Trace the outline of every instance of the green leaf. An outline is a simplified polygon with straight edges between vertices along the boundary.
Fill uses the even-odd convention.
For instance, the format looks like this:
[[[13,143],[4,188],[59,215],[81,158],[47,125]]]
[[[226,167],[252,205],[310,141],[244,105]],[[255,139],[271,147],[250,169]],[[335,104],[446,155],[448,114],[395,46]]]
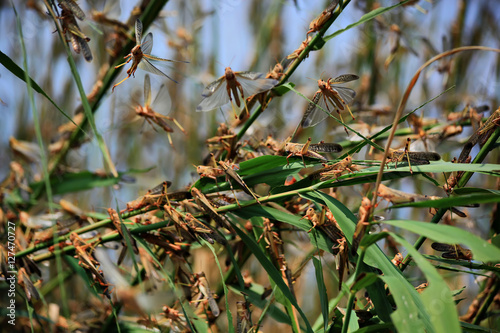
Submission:
[[[446,283],[434,267],[408,242],[394,233],[389,233],[398,243],[405,247],[419,268],[425,276],[429,284],[428,286],[420,295],[423,304],[429,316],[435,332],[461,332],[457,310],[451,292]],[[398,306],[398,311],[402,307],[406,307],[408,302],[401,303],[400,297],[391,289],[391,291]],[[399,327],[413,327],[408,323],[394,323],[399,332]],[[384,276],[380,277],[386,281]],[[389,288],[394,286],[392,283]]]
[[[264,217],[282,222],[287,223],[304,231],[308,231],[312,226],[308,220],[292,214],[266,206],[257,206],[248,206],[233,212],[233,213],[242,218],[247,219],[251,219],[252,217],[259,216]],[[334,245],[332,241],[322,233],[314,233],[312,232],[308,234],[313,245],[325,251],[330,252],[333,245]]]
[[[316,282],[317,284],[320,299],[320,303],[323,317],[324,325],[324,329],[326,333],[329,319],[328,316],[329,313],[328,308],[328,301],[326,288],[324,280],[323,273],[322,263],[320,259],[313,257],[312,259],[315,269]]]
[[[467,231],[451,226],[408,220],[389,220],[383,222],[386,224],[392,225],[415,233],[438,242],[450,244],[463,244],[471,250],[475,260],[486,262],[500,262],[500,250],[499,248],[476,236]]]
[[[84,269],[78,264],[78,260],[75,258],[71,256],[63,254],[62,256],[68,265],[85,283],[89,290],[94,296],[99,297],[98,293],[95,289],[95,287],[90,287],[96,284],[92,281],[91,281],[88,275]]]
[[[51,104],[68,119],[74,124],[83,131],[77,124],[73,122],[72,118],[62,110],[34,80],[30,76],[26,74],[24,70],[17,65],[13,60],[1,51],[0,52],[0,63],[13,74],[20,79],[26,82],[25,76],[29,77],[30,83],[33,89],[37,92],[41,94],[48,99]]]
[[[276,87],[272,89],[273,93],[277,95],[277,96],[281,96],[292,90],[290,89],[295,87],[295,84],[291,82],[287,82],[283,84]]]
[[[384,280],[389,286],[394,296],[401,298],[397,300],[411,305],[397,309],[398,313],[394,315],[388,316],[393,312],[392,307],[387,300],[383,285],[377,284],[372,285],[367,289],[374,304],[379,317],[386,322],[396,318],[402,323],[407,325],[415,320],[413,332],[421,331],[434,332],[430,317],[427,313],[420,297],[413,287],[387,257],[376,244],[367,248],[364,262],[368,265],[378,268],[383,272]],[[325,203],[332,212],[345,235],[348,242],[351,242],[357,220],[353,214],[341,203],[332,197],[319,191],[308,193],[309,196]],[[397,289],[397,293],[392,289]],[[419,327],[424,328],[419,331]],[[365,269],[363,270],[369,272],[369,270]],[[399,331],[400,326],[397,326]]]
[[[104,177],[88,171],[84,171],[77,173],[66,173],[61,176],[55,177],[51,177],[51,182],[52,190],[54,195],[69,193],[88,190],[98,187],[102,187],[114,185],[119,183],[122,177]],[[36,183],[31,187],[35,188],[44,185],[41,183]]]
[[[467,205],[472,204],[487,203],[500,202],[500,193],[485,192],[483,193],[478,193],[467,195],[453,195],[447,198],[438,199],[434,200],[429,200],[414,202],[405,203],[392,206],[390,208],[413,207],[421,207],[444,208],[448,208]]]
[[[379,277],[379,275],[372,273],[362,273],[354,283],[351,289],[352,292],[356,292],[368,287],[377,281]]]
[[[224,295],[226,311],[226,316],[229,324],[233,322],[232,315],[231,311],[230,310],[228,299],[228,289],[226,284],[224,280],[224,274],[219,262],[217,255],[217,254],[214,248],[210,243],[203,239],[201,239],[202,243],[209,248],[213,255],[221,276],[222,285],[224,290]],[[228,332],[233,333],[235,328],[231,325],[229,325],[229,327]]]
[[[346,31],[369,21],[384,13],[404,4],[410,1],[411,0],[406,0],[389,7],[380,7],[362,16],[360,20],[355,23],[349,25],[345,28],[337,31],[330,35],[324,37],[323,40],[327,41]]]

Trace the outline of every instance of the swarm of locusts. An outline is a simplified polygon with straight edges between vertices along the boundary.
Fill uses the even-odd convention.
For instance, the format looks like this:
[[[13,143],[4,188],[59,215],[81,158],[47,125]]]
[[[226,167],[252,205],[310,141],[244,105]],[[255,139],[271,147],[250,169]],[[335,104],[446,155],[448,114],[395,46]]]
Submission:
[[[356,85],[359,75],[343,74],[316,80],[315,94],[306,97],[308,103],[288,138],[241,136],[239,126],[266,109],[272,99],[281,97],[283,86],[294,66],[308,55],[316,37],[325,32],[341,9],[338,0],[332,2],[308,26],[305,39],[300,46],[266,73],[251,71],[234,71],[230,66],[208,81],[192,111],[210,111],[231,105],[234,123],[221,123],[212,137],[206,139],[205,155],[197,165],[188,166],[193,181],[185,187],[176,189],[172,182],[166,180],[120,206],[118,202],[101,213],[91,212],[63,199],[53,205],[57,212],[46,215],[35,211],[25,212],[23,206],[6,206],[2,199],[14,193],[20,198],[29,197],[35,190],[23,165],[41,159],[38,146],[11,138],[10,147],[16,160],[10,163],[9,175],[1,182],[1,219],[19,221],[16,269],[17,282],[29,304],[38,306],[45,293],[40,263],[55,257],[66,270],[63,280],[74,274],[84,281],[93,298],[92,311],[83,311],[83,305],[70,305],[83,312],[67,318],[55,311],[40,314],[62,330],[89,330],[122,316],[143,326],[161,331],[183,332],[202,331],[219,325],[227,312],[232,311],[237,332],[259,332],[260,320],[252,312],[259,306],[259,314],[272,305],[276,314],[279,299],[287,296],[286,316],[296,327],[300,326],[296,288],[302,283],[301,274],[316,258],[331,256],[338,290],[349,293],[360,256],[365,254],[365,238],[384,220],[373,213],[383,199],[393,205],[442,200],[446,198],[416,193],[408,193],[392,188],[390,179],[420,175],[433,179],[428,170],[437,163],[442,163],[440,154],[432,151],[413,151],[410,137],[397,147],[384,149],[373,136],[364,138],[363,144],[369,146],[368,158],[361,160],[355,156],[363,148],[362,144],[326,142],[309,130],[309,136],[301,137],[302,132],[323,122],[341,125],[347,134],[352,131],[359,114],[355,90],[344,85]],[[166,136],[170,145],[174,147],[172,135],[189,134],[174,117],[168,115],[172,107],[164,81],[154,90],[149,73],[175,86],[178,81],[159,68],[165,63],[188,64],[187,60],[172,60],[153,56],[153,32],[143,37],[143,24],[138,17],[132,27],[94,12],[99,21],[114,26],[119,36],[127,36],[135,44],[119,65],[111,66],[111,70],[118,70],[130,64],[125,76],[111,87],[111,93],[130,84],[140,85],[143,91],[143,103],[135,106],[134,116]],[[59,0],[57,18],[68,43],[88,61],[92,61],[92,42],[80,29],[77,22],[86,19],[83,11],[74,0]],[[500,108],[471,137],[458,162],[465,163],[473,147],[488,140],[500,119]],[[431,247],[447,260],[470,263],[474,257],[471,250],[460,245],[433,242]],[[342,199],[336,189],[361,183],[363,191],[351,195],[357,206],[353,213],[336,207]],[[263,283],[255,281],[244,264],[253,253],[270,274],[270,280]],[[209,249],[217,261],[203,271],[194,268],[193,258],[199,249]],[[395,242],[386,238],[391,253],[386,259],[391,268],[401,269],[407,262]],[[7,267],[13,247],[0,245],[1,275],[5,277],[14,269]],[[75,128],[67,124],[59,128],[57,146],[59,151]],[[452,192],[463,173],[450,174],[443,187],[448,193]],[[368,294],[353,307],[368,312],[373,311],[373,303]],[[425,141],[427,134],[421,122],[418,128],[417,141]],[[376,189],[371,185],[379,172],[387,177]],[[448,206],[451,215],[466,218],[467,212]],[[147,72],[143,80],[133,80],[138,68]],[[295,255],[309,239],[311,243],[303,246],[308,255]],[[106,174],[94,173],[92,180],[107,178]],[[289,237],[292,232],[301,233],[297,238]],[[351,225],[347,229],[344,224],[349,217]],[[448,127],[441,134],[451,135]],[[378,158],[386,152],[387,159]],[[380,274],[373,268],[372,276]],[[478,206],[461,204],[469,208]]]

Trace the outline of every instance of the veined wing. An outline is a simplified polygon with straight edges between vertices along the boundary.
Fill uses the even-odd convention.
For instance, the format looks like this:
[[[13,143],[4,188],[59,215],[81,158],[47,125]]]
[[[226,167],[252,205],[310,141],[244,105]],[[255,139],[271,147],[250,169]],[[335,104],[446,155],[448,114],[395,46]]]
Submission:
[[[279,83],[279,81],[274,79],[266,78],[265,77],[266,74],[255,72],[235,72],[238,82],[241,84],[245,98],[255,94],[263,92],[271,89]]]
[[[153,102],[151,105],[152,109],[156,111],[160,110],[160,115],[164,116],[168,114],[171,110],[172,102],[170,96],[166,87],[165,84],[162,84],[159,89]]]
[[[82,54],[84,58],[87,62],[91,62],[93,59],[92,53],[90,48],[86,40],[78,36],[73,36],[80,45]]]
[[[201,102],[197,107],[196,111],[209,111],[219,107],[229,102],[230,101],[228,93],[226,89],[227,84],[224,77],[222,77],[208,85],[204,90],[202,94],[204,98]]]
[[[141,49],[143,53],[144,57],[148,58],[149,59],[157,61],[172,62],[188,63],[190,62],[179,60],[172,60],[158,57],[150,54],[152,50],[153,46],[153,35],[150,31],[150,33],[148,33],[144,39],[141,44]]]
[[[72,0],[62,0],[58,2],[62,3],[65,6],[72,12],[75,17],[82,21],[84,20],[86,16],[85,14],[76,2]]]
[[[155,57],[147,56],[149,57],[144,57],[140,62],[138,66],[140,68],[144,70],[157,75],[164,76],[168,78],[176,83],[178,83],[178,82],[157,68],[151,63],[149,59],[155,60],[160,59]]]
[[[312,144],[309,146],[309,150],[316,152],[321,152],[325,153],[338,152],[342,151],[343,147],[339,144],[335,143],[322,143],[318,144]]]
[[[332,86],[332,84],[337,84],[344,83],[359,79],[359,76],[352,74],[345,74],[338,76],[335,78],[330,80],[329,82]]]
[[[141,39],[143,30],[143,26],[142,23],[138,18],[135,23],[135,28],[136,42],[137,46],[140,42],[141,44]],[[152,39],[152,36],[151,37]],[[152,46],[151,47],[152,49]]]
[[[324,111],[334,111],[328,109],[326,105],[323,93],[319,89],[314,96],[311,104],[310,102],[304,114],[301,124],[303,128],[311,127],[316,125],[322,121],[328,116]]]
[[[151,85],[150,78],[148,74],[145,75],[144,84],[144,103],[145,107],[147,107],[151,105]]]
[[[153,47],[153,34],[150,32],[149,32],[144,39],[141,44],[141,49],[144,55],[150,55],[151,52]]]
[[[355,91],[349,88],[339,86],[335,86],[331,85],[331,88],[336,91],[337,91],[341,98],[342,98],[341,102],[343,105],[341,106],[337,106],[342,110],[346,109],[343,107],[346,106],[352,102],[356,95]]]

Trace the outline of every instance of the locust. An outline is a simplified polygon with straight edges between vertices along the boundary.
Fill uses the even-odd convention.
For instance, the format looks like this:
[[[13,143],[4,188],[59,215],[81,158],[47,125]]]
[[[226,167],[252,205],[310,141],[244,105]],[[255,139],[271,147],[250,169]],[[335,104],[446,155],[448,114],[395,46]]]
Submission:
[[[110,219],[114,226],[122,237],[123,241],[124,249],[129,241],[132,246],[133,251],[135,254],[139,254],[139,250],[137,246],[136,240],[133,237],[129,230],[122,221],[120,216],[118,215],[117,211],[111,208],[108,208],[108,213],[110,217]]]
[[[239,174],[233,169],[234,165],[230,165],[230,164],[224,161],[219,161],[219,164],[224,172],[225,172],[227,176],[236,181],[241,188],[242,188],[244,192],[250,195],[251,195],[259,204],[260,202],[257,196],[246,184]]]
[[[411,139],[407,137],[407,141],[405,145],[404,151],[391,149],[389,153],[388,158],[389,162],[395,162],[395,166],[397,169],[397,162],[407,162],[409,166],[411,172],[413,175],[413,171],[411,165],[421,165],[430,164],[430,161],[438,161],[442,158],[438,153],[434,152],[411,152],[410,147]]]
[[[369,215],[372,207],[370,198],[363,197],[359,210],[358,215],[358,222],[354,232],[352,245],[351,250],[351,255],[355,255],[361,240],[363,237],[369,224]]]
[[[30,303],[33,298],[39,301],[40,297],[40,296],[37,289],[33,284],[28,274],[27,273],[25,268],[21,267],[18,271],[18,284],[24,289],[26,297]]]
[[[143,118],[154,128],[153,122],[166,132],[170,145],[173,147],[172,139],[170,133],[174,132],[173,128],[167,124],[166,120],[173,122],[177,127],[181,131],[186,135],[188,134],[175,118],[165,115],[170,112],[169,107],[165,108],[166,104],[163,97],[168,95],[165,85],[162,84],[153,102],[152,102],[150,77],[146,73],[144,81],[144,106],[138,105],[135,110],[137,115]],[[165,114],[160,113],[153,111],[158,107],[166,109]]]
[[[304,128],[315,126],[326,118],[334,111],[337,112],[342,122],[344,122],[340,111],[348,110],[352,118],[355,119],[348,105],[352,102],[356,94],[354,90],[341,86],[337,85],[359,79],[358,75],[350,74],[344,74],[334,78],[330,78],[326,81],[322,80],[318,80],[318,90],[313,97],[305,112],[300,125]],[[344,126],[346,132],[347,134],[347,130]]]
[[[91,62],[93,59],[92,53],[87,43],[91,40],[80,30],[76,19],[83,20],[85,15],[78,5],[74,1],[68,0],[60,1],[59,5],[61,8],[61,16],[59,17],[63,31],[67,39],[71,42],[73,50],[78,54],[82,53],[86,62]]]
[[[333,15],[333,13],[339,2],[339,0],[333,0],[323,12],[310,23],[309,28],[307,35],[311,33],[320,31],[324,25]]]
[[[95,280],[102,286],[107,287],[111,285],[105,279],[101,270],[98,270],[99,262],[92,257],[91,254],[87,253],[87,248],[92,248],[97,245],[98,240],[95,244],[85,242],[79,235],[74,232],[70,233],[70,239],[75,249],[76,255],[75,257],[79,258],[79,265],[93,274]],[[110,298],[109,293],[105,292],[106,296]]]
[[[293,156],[298,156],[302,157],[303,163],[305,167],[304,157],[310,157],[320,159],[326,162],[326,158],[325,158],[317,152],[327,153],[338,152],[342,151],[342,146],[336,143],[329,143],[321,142],[317,144],[311,144],[312,139],[309,137],[307,143],[303,144],[289,142],[288,138],[283,149],[284,154],[288,154],[287,157],[287,166],[289,163],[288,159]]]
[[[220,310],[214,298],[210,289],[204,272],[202,272],[195,274],[196,281],[195,286],[198,287],[199,292],[198,301],[205,299],[207,300],[209,306],[212,313],[215,317],[218,317],[220,313]]]
[[[345,236],[338,226],[333,216],[329,210],[324,206],[323,206],[320,214],[317,213],[313,207],[309,207],[306,212],[303,218],[307,219],[312,223],[312,227],[308,231],[308,233],[317,228],[321,229],[332,241],[332,242],[336,242]]]
[[[196,111],[210,111],[231,102],[236,119],[237,118],[233,103],[233,98],[238,108],[241,107],[240,97],[245,105],[246,112],[249,113],[245,98],[253,95],[267,91],[271,89],[278,84],[278,80],[264,77],[267,76],[263,73],[244,71],[234,71],[229,67],[225,67],[225,74],[218,79],[207,86],[202,93],[203,99],[197,107]]]
[[[441,243],[434,242],[431,245],[432,248],[437,251],[444,252],[440,255],[444,258],[448,259],[463,260],[467,260],[469,261],[473,259],[473,255],[470,249],[463,248],[463,247],[457,244],[452,245]]]
[[[236,332],[239,333],[249,333],[252,328],[252,322],[250,308],[250,303],[246,301],[237,301],[236,304],[237,316],[236,323],[237,321],[236,328]]]
[[[186,61],[179,61],[160,58],[150,54],[153,47],[153,35],[150,31],[141,42],[143,27],[142,22],[138,19],[136,19],[135,26],[136,46],[131,51],[131,53],[124,57],[125,62],[115,67],[116,69],[125,65],[132,61],[132,65],[127,71],[127,77],[113,86],[112,90],[113,92],[116,87],[135,74],[137,68],[140,68],[151,73],[169,78],[171,80],[176,83],[176,81],[156,67],[155,68],[154,62],[177,62],[186,63]]]
[[[198,204],[206,214],[212,218],[220,227],[227,228],[228,230],[232,230],[232,227],[226,219],[216,211],[214,207],[205,195],[200,191],[194,187],[190,190],[193,196]]]
[[[348,156],[340,161],[331,165],[324,164],[324,167],[320,169],[315,171],[308,175],[309,179],[314,180],[320,179],[320,181],[325,181],[333,178],[337,179],[341,176],[344,171],[348,171],[351,173],[358,169],[352,163],[352,157]]]

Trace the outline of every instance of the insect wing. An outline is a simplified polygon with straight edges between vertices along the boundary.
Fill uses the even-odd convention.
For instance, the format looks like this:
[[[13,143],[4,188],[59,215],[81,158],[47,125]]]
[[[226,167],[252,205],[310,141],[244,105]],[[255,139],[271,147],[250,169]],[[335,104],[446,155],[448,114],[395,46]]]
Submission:
[[[235,75],[237,76],[238,80],[242,87],[245,97],[248,97],[252,95],[266,91],[271,89],[280,82],[274,79],[265,78],[265,74],[256,72],[236,72]]]
[[[332,89],[338,93],[341,99],[341,104],[343,105],[338,105],[338,103],[335,103],[339,109],[343,110],[346,108],[343,106],[346,106],[352,102],[356,94],[355,91],[349,88],[331,85]]]
[[[64,0],[59,2],[63,4],[63,6],[65,6],[72,12],[75,17],[82,21],[83,20],[84,20],[86,16],[85,14],[76,2],[72,0]]]
[[[143,30],[143,26],[141,21],[138,18],[135,23],[135,28],[136,42],[137,46],[140,42],[141,44],[141,39]],[[151,42],[151,50],[152,48],[152,41]],[[143,41],[143,45],[145,42],[146,41]],[[151,34],[151,38],[152,40],[152,35]],[[146,40],[147,36],[145,39]],[[149,37],[149,34],[148,35]]]
[[[331,79],[329,83],[331,84],[335,84],[344,83],[359,79],[359,76],[352,74],[344,74],[332,79]]]
[[[410,159],[422,160],[433,161],[438,161],[442,158],[441,157],[438,153],[432,152],[408,152]]]
[[[177,83],[177,81],[176,81],[166,74],[160,70],[151,63],[149,59],[158,60],[163,60],[167,61],[169,60],[154,57],[150,56],[146,57],[144,57],[137,67],[141,68],[141,69],[160,76],[164,76]]]
[[[144,99],[145,107],[147,107],[151,105],[151,85],[150,78],[148,74],[145,75],[144,84]]]
[[[225,88],[227,85],[223,76],[221,78],[213,82],[206,87],[202,93],[202,95],[204,98],[201,102],[197,107],[196,111],[209,111],[219,107],[229,102],[229,96]]]
[[[328,115],[324,111],[329,111],[326,105],[323,93],[319,90],[317,91],[312,100],[312,103],[309,104],[304,114],[301,124],[303,128],[312,127],[316,125],[325,119]]]
[[[141,45],[141,49],[144,55],[150,55],[151,52],[153,47],[153,36],[151,32],[149,33],[148,33],[140,45]]]
[[[162,84],[159,89],[158,93],[157,93],[155,98],[151,105],[154,110],[163,110],[165,111],[160,113],[163,115],[167,115],[171,110],[172,106],[172,102],[170,96],[166,87],[165,84]]]
[[[85,40],[78,36],[73,36],[77,42],[78,43],[80,44],[81,51],[85,60],[90,63],[93,59],[92,53],[90,48],[88,44]]]
[[[336,143],[321,143],[319,144],[312,144],[309,146],[309,150],[316,152],[330,153],[331,152],[339,152],[343,150],[342,146]]]

